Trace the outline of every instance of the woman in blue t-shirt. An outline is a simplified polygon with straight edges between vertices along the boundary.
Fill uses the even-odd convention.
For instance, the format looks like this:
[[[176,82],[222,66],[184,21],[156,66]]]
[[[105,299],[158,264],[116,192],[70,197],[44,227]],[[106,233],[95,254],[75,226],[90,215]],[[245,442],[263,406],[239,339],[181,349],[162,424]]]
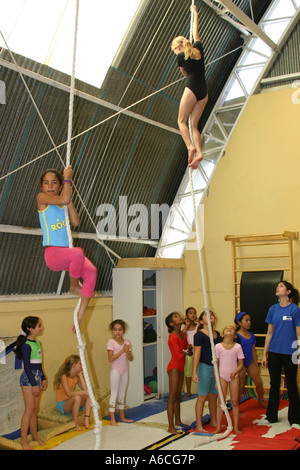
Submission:
[[[270,376],[270,387],[269,400],[266,417],[268,421],[272,423],[277,422],[278,418],[279,398],[282,368],[284,369],[289,401],[289,405],[288,418],[291,425],[296,424],[300,425],[300,403],[299,394],[297,386],[297,370],[300,369],[300,363],[298,359],[298,346],[300,343],[300,310],[298,306],[299,300],[299,292],[288,281],[282,281],[277,285],[276,292],[279,302],[270,307],[266,319],[268,326],[262,362],[262,367],[268,367]]]

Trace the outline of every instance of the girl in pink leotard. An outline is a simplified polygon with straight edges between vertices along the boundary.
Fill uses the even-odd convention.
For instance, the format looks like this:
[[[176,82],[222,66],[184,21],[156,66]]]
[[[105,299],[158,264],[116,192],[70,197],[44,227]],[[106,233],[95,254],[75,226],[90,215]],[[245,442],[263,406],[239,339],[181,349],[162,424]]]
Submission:
[[[241,433],[238,427],[239,421],[239,374],[244,367],[244,354],[241,345],[235,342],[236,334],[236,329],[232,326],[226,326],[224,329],[222,334],[224,342],[216,344],[215,350],[218,366],[223,397],[225,401],[226,399],[227,390],[229,385],[231,405],[232,405],[233,419],[233,427],[235,433]],[[217,412],[217,427],[215,431],[216,434],[221,432],[221,422],[223,414],[223,410],[220,406],[220,399],[219,401],[219,406]]]
[[[118,397],[118,406],[120,421],[129,423],[134,421],[126,419],[124,414],[125,400],[125,396],[128,380],[128,360],[133,361],[133,356],[131,350],[131,346],[129,341],[123,338],[126,328],[126,324],[123,320],[117,319],[112,322],[109,328],[112,332],[113,338],[108,341],[107,346],[109,363],[111,363],[110,379],[111,387],[111,394],[109,404],[110,420],[110,424],[117,427],[117,423],[115,419],[115,408],[117,399]]]
[[[40,223],[43,234],[43,245],[45,248],[45,261],[48,267],[53,271],[68,271],[70,276],[70,293],[81,297],[81,303],[78,314],[78,322],[80,323],[84,315],[91,298],[94,294],[97,272],[96,267],[86,258],[82,249],[78,247],[70,248],[68,238],[64,210],[64,205],[68,206],[70,222],[73,226],[79,226],[79,217],[72,201],[72,188],[71,190],[73,172],[71,166],[63,170],[63,175],[56,169],[50,169],[45,171],[40,177],[41,191],[37,197],[37,207],[39,214]],[[80,277],[83,281],[82,288],[79,284]],[[75,333],[74,323],[71,328],[72,332]]]

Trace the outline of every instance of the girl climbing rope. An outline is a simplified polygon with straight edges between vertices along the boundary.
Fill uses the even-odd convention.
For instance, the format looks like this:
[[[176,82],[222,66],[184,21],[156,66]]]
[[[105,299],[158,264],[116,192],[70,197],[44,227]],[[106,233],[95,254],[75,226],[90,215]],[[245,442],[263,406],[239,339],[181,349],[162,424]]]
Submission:
[[[40,223],[43,234],[43,245],[45,248],[45,261],[48,267],[53,271],[69,271],[70,279],[70,292],[81,298],[81,303],[78,315],[78,322],[80,323],[84,315],[90,300],[94,293],[97,271],[94,265],[86,258],[82,249],[78,247],[74,248],[69,246],[67,230],[63,205],[68,205],[70,221],[72,225],[77,226],[79,223],[79,217],[72,201],[71,179],[73,174],[71,165],[64,169],[63,176],[57,169],[51,169],[44,172],[40,177],[41,191],[37,197],[37,208],[39,213]],[[83,281],[82,287],[78,284],[81,277]],[[75,333],[74,323],[71,328],[71,332]]]
[[[171,48],[177,56],[177,62],[183,75],[186,76],[185,88],[180,103],[178,117],[178,123],[179,129],[188,151],[188,161],[189,167],[196,169],[203,158],[201,147],[201,135],[198,129],[198,124],[208,99],[205,77],[205,70],[203,49],[198,30],[198,14],[196,5],[191,5],[191,11],[193,16],[192,29],[194,44],[189,40],[182,36],[176,37],[171,44]],[[187,123],[189,116],[191,127],[192,135],[191,137]]]

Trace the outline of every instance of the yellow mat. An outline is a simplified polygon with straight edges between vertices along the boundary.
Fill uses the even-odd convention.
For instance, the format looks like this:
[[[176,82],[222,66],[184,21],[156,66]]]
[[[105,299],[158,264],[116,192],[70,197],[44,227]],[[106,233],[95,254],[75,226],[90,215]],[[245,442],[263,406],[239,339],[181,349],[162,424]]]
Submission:
[[[42,446],[35,446],[34,449],[37,450],[48,450],[52,449],[56,447],[60,444],[79,435],[88,431],[90,431],[89,430],[82,426],[82,431],[71,430],[67,432],[57,435],[47,440],[46,444]],[[102,426],[109,425],[111,421],[107,420],[101,420],[102,424]],[[91,424],[91,429],[93,429],[95,425]]]

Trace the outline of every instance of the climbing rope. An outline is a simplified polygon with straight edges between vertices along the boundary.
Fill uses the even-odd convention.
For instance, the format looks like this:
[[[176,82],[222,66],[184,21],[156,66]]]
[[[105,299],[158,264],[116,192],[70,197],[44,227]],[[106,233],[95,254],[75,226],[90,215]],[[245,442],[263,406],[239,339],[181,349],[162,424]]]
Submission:
[[[74,312],[74,322],[76,334],[78,342],[78,347],[83,371],[93,411],[95,422],[94,428],[95,438],[95,450],[100,450],[102,422],[100,421],[98,412],[99,406],[95,398],[92,387],[91,385],[84,354],[85,348],[85,344],[82,340],[78,319],[78,315],[81,303],[81,299],[80,298]],[[74,34],[73,57],[71,81],[70,91],[69,106],[68,135],[66,161],[66,167],[70,166],[72,128],[75,81],[75,67],[76,59],[77,37],[78,26],[79,6],[79,0],[76,0],[76,6],[75,25]],[[67,206],[65,206],[65,215],[69,246],[71,248],[73,244],[70,226],[69,215]]]
[[[204,301],[204,311],[206,312],[212,356],[212,361],[218,392],[221,408],[225,413],[228,425],[226,431],[223,433],[205,437],[194,446],[196,447],[217,440],[225,438],[232,430],[232,423],[222,392],[217,364],[213,334],[210,318],[210,310],[208,304],[208,298],[207,294],[206,281],[202,251],[202,246],[200,236],[200,229],[195,200],[195,196],[193,186],[193,169],[189,166],[189,180],[190,184],[196,233],[196,237],[199,261],[201,276],[202,286]],[[192,44],[193,36],[193,22],[194,16],[192,10],[191,14],[190,27],[190,41]],[[193,144],[193,136],[191,122],[191,115],[188,119],[190,138]],[[194,0],[192,0],[192,5],[194,5]]]

